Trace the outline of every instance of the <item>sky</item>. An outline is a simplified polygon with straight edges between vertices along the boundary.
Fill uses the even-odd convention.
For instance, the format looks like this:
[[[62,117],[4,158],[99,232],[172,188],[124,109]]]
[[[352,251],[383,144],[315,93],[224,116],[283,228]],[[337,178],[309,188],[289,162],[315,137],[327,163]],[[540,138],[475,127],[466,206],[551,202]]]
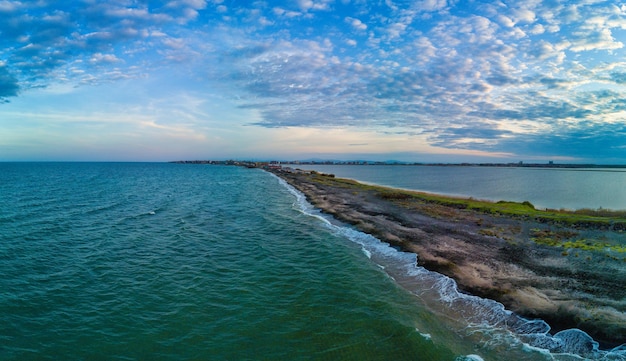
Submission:
[[[532,162],[626,164],[626,3],[596,0],[577,1],[346,0],[241,1],[237,0],[76,0],[0,0],[0,161],[163,161],[187,159],[282,159],[393,160],[423,162]]]

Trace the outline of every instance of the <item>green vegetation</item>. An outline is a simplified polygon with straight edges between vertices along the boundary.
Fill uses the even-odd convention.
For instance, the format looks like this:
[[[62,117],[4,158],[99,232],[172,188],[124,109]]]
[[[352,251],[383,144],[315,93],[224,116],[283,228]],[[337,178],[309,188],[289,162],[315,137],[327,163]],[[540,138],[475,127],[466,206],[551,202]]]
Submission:
[[[583,257],[578,251],[603,253],[609,258],[626,262],[626,245],[609,243],[604,239],[586,239],[580,237],[579,230],[611,230],[617,232],[626,231],[626,211],[597,210],[585,209],[573,211],[548,209],[538,211],[530,201],[518,202],[502,201],[496,202],[439,195],[421,192],[365,184],[349,179],[337,178],[332,175],[313,172],[308,176],[310,180],[320,185],[345,189],[356,195],[360,193],[372,195],[404,207],[417,210],[422,213],[438,218],[455,219],[461,212],[470,211],[496,216],[507,217],[546,224],[555,229],[530,229],[529,239],[537,244],[561,248],[563,256]],[[482,235],[500,238],[509,241],[513,241],[511,234],[520,233],[522,228],[508,229],[488,225],[478,231]],[[478,218],[476,224],[482,227],[482,219]],[[591,260],[588,254],[585,259]]]
[[[412,198],[412,195],[409,194],[405,192],[383,192],[379,193],[379,197],[380,197],[387,200],[404,200]]]
[[[564,240],[572,238],[578,235],[576,232],[568,231],[554,231],[547,229],[531,229],[530,234],[531,240],[536,243],[539,244],[551,246],[560,246],[563,244]]]
[[[421,209],[432,216],[447,217],[454,217],[453,213],[445,210],[450,208],[458,210],[469,210],[492,215],[526,219],[548,224],[560,225],[575,228],[626,230],[626,212],[618,212],[606,210],[595,210],[586,209],[574,211],[558,210],[537,210],[531,202],[513,202],[505,201],[493,202],[468,198],[460,198],[363,184],[349,179],[331,177],[320,174],[312,174],[312,180],[320,184],[350,189],[354,192],[372,192],[380,198],[408,207],[423,205],[433,208],[430,213],[428,209]],[[559,230],[533,229],[530,234],[531,240],[536,243],[548,246],[564,248],[563,255],[569,254],[568,249],[577,249],[586,251],[626,253],[626,246],[611,244],[604,241],[585,239],[573,239],[579,234],[571,230]],[[502,230],[486,228],[478,232],[484,235],[501,237]],[[433,204],[439,208],[434,210]]]
[[[564,242],[561,246],[567,249],[573,248],[591,251],[609,251],[621,253],[626,253],[626,247],[621,245],[614,245],[604,242],[582,239],[577,240]]]
[[[364,189],[371,186],[369,186],[362,184],[350,179],[338,178],[335,177],[334,174],[325,174],[319,173],[315,171],[311,171],[311,180],[315,181],[316,183],[344,188],[355,188],[355,190],[360,189],[358,188]]]
[[[593,209],[584,208],[577,210],[573,211],[573,213],[578,214],[591,216],[606,217],[611,217],[626,218],[626,211],[618,211],[600,208],[595,210]]]
[[[578,235],[574,232],[566,231],[552,231],[548,230],[532,229],[531,232],[531,240],[538,244],[540,244],[568,249],[578,249],[586,251],[604,251],[622,253],[626,253],[626,246],[621,245],[611,244],[598,240],[583,239],[567,240]]]
[[[578,228],[610,229],[618,231],[626,230],[626,211],[595,210],[585,209],[574,211],[548,209],[544,210],[537,210],[533,204],[527,201],[523,202],[515,202],[505,201],[493,202],[468,198],[460,198],[407,190],[396,189],[379,186],[367,185],[352,180],[325,176],[318,174],[312,174],[311,179],[317,183],[344,188],[351,188],[357,190],[375,192],[380,198],[400,203],[415,202],[440,205],[457,209],[475,211],[488,214],[527,219],[549,224],[559,224],[570,227]]]

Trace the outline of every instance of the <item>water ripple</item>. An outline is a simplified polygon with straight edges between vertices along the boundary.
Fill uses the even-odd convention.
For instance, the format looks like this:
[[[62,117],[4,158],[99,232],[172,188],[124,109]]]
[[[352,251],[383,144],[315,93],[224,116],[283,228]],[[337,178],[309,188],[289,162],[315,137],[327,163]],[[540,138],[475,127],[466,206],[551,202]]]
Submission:
[[[359,247],[321,222],[293,208],[294,196],[267,173],[233,167],[184,166],[169,164],[126,164],[0,163],[0,323],[0,360],[165,360],[208,359],[233,360],[287,359],[294,360],[327,359],[358,360],[407,359],[452,360],[461,355],[474,353],[474,343],[460,340],[453,330],[442,328],[440,316],[429,313],[409,294],[392,282],[381,269],[364,257]],[[424,338],[416,329],[433,337]]]

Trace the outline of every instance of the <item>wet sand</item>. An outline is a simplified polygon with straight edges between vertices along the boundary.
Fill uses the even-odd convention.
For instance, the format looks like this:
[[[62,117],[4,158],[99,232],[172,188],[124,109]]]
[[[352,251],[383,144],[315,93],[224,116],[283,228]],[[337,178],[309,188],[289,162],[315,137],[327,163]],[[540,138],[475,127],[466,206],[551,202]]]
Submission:
[[[382,196],[379,188],[361,186],[323,175],[270,170],[307,196],[309,202],[326,213],[402,250],[417,253],[419,265],[455,279],[461,291],[501,302],[509,309],[527,318],[540,318],[549,323],[553,332],[571,328],[578,328],[588,333],[604,348],[611,348],[626,343],[626,254],[612,252],[590,251],[537,244],[531,239],[538,232],[549,232],[575,238],[613,239],[626,240],[626,234],[619,231],[590,229],[543,223],[521,217],[500,216],[426,202],[416,198]]]

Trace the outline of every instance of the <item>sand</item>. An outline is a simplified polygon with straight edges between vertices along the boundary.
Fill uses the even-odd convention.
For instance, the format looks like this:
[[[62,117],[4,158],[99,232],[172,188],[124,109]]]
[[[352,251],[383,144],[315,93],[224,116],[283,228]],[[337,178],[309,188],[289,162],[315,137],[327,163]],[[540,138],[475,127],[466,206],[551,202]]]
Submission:
[[[549,323],[553,332],[571,328],[578,328],[588,333],[604,348],[611,348],[626,343],[626,256],[616,257],[596,251],[568,250],[561,247],[537,244],[531,240],[531,233],[538,229],[571,233],[578,236],[609,237],[626,237],[617,231],[586,229],[569,229],[563,226],[546,224],[518,217],[499,216],[407,199],[386,199],[376,189],[335,182],[335,178],[313,174],[271,170],[305,195],[314,206],[361,231],[371,234],[383,241],[418,255],[418,264],[430,270],[444,274],[456,280],[461,291],[501,302],[509,309],[527,318],[540,318]]]

